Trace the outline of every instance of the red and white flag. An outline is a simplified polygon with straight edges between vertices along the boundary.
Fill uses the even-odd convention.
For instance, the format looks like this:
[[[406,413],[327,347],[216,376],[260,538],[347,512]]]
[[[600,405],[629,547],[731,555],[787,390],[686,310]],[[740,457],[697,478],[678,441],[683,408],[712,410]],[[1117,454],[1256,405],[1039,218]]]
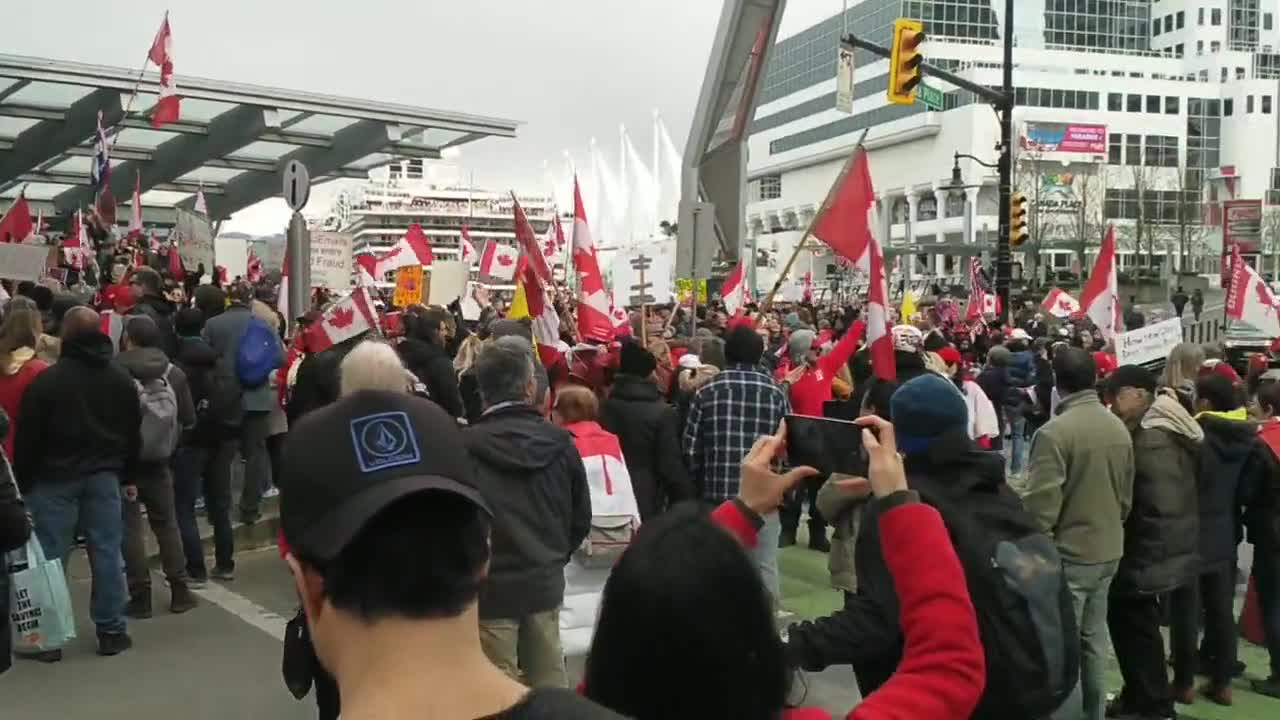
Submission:
[[[460,261],[468,263],[473,263],[479,258],[479,254],[476,249],[470,237],[468,226],[464,224],[461,229],[460,238]]]
[[[168,264],[170,275],[180,283],[185,279],[185,270],[183,266],[179,249],[175,241],[170,243],[168,250]]]
[[[135,173],[135,184],[132,195],[130,217],[127,236],[136,240],[141,237],[143,231],[142,210],[142,206],[140,198],[140,173]]]
[[[262,263],[253,248],[249,248],[246,264],[246,278],[249,283],[258,283],[262,278]]]
[[[377,258],[372,254],[366,253],[362,253],[354,257],[357,286],[371,286],[375,284],[379,276],[377,276]]]
[[[308,330],[311,335],[309,346],[313,352],[318,352],[350,339],[377,327],[377,316],[367,288],[360,287],[355,289],[350,295],[331,306],[324,314],[320,321],[312,325]]]
[[[854,265],[865,272],[870,272],[868,249],[878,226],[874,190],[865,150],[860,145],[855,151],[844,171],[836,180],[813,226],[812,234]]]
[[[194,211],[208,218],[209,212],[206,197],[204,196],[202,185],[198,187],[194,204]]]
[[[625,308],[614,307],[611,312],[611,316],[614,336],[616,338],[630,337],[632,334],[632,327],[629,314]]]
[[[563,251],[566,242],[566,238],[558,212],[554,210],[551,224],[555,239],[557,252]],[[577,180],[575,174],[575,190],[577,187]]]
[[[1081,307],[1078,300],[1059,288],[1053,287],[1042,302],[1041,307],[1047,312],[1057,318],[1067,318],[1080,312]]]
[[[115,352],[119,352],[120,341],[123,334],[124,324],[124,316],[110,308],[103,311],[100,315],[100,331],[110,338]]]
[[[721,296],[728,314],[735,315],[746,306],[749,295],[749,290],[744,267],[744,263],[741,259],[739,262],[723,281],[721,288]]]
[[[812,272],[810,271],[805,273],[803,277],[802,294],[802,302],[811,304],[813,301],[813,291]]]
[[[33,232],[34,227],[30,213],[29,204],[24,194],[20,193],[16,199],[0,219],[0,242],[24,242]]]
[[[525,212],[512,191],[514,222],[514,228],[517,244],[525,254],[530,267],[544,285],[552,283],[553,278],[542,247],[538,240]]]
[[[1240,257],[1238,245],[1233,247],[1231,280],[1227,295],[1226,306],[1227,316],[1249,324],[1257,328],[1269,337],[1280,337],[1280,303],[1265,280]]]
[[[86,227],[84,225],[81,211],[77,211],[73,217],[70,231],[63,240],[61,244],[65,262],[78,270],[84,269],[86,262],[86,256],[91,250]]]
[[[966,308],[965,322],[982,319],[988,314],[999,314],[1001,307],[997,294],[989,290],[982,280],[981,276],[982,262],[978,257],[972,257],[970,263],[970,293]]]
[[[598,257],[585,212],[578,182],[575,176],[574,185],[574,214],[572,259],[578,280],[577,330],[580,340],[593,340],[607,342],[615,336],[611,318],[612,306],[598,263]],[[552,224],[553,230],[558,226],[558,217]]]
[[[511,282],[514,278],[520,254],[516,248],[501,243],[494,239],[490,239],[486,244],[480,261],[479,270],[480,276],[507,282]]]
[[[167,12],[154,39],[147,58],[159,68],[160,79],[158,99],[151,116],[151,126],[158,128],[164,125],[178,121],[180,114],[180,102],[173,74],[173,61],[172,36]]]
[[[433,255],[430,244],[421,227],[418,223],[414,223],[408,229],[405,235],[388,251],[378,256],[374,276],[379,277],[385,277],[387,273],[394,271],[402,267],[419,266],[426,266],[433,263]]]
[[[1111,340],[1123,330],[1121,319],[1121,306],[1117,280],[1115,227],[1111,224],[1103,241],[1092,271],[1083,289],[1080,304],[1083,311],[1097,327],[1104,340]]]
[[[882,250],[874,235],[870,235],[867,250],[870,285],[868,291],[867,320],[866,335],[870,351],[873,374],[880,379],[889,380],[896,380],[896,364],[893,341],[889,323],[889,304],[886,273]]]

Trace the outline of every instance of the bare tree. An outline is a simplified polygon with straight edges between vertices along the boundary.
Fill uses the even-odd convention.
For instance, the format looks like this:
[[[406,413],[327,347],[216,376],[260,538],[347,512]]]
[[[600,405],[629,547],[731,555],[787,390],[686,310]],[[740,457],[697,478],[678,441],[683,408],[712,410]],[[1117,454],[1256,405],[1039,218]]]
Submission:
[[[1082,269],[1086,267],[1088,248],[1100,246],[1106,234],[1109,222],[1106,212],[1106,194],[1109,172],[1104,164],[1094,165],[1093,171],[1079,174],[1076,179],[1079,206],[1077,214],[1077,224],[1073,248]]]
[[[1203,186],[1191,184],[1188,178],[1188,169],[1184,166],[1180,166],[1173,181],[1173,189],[1177,191],[1175,236],[1178,241],[1178,273],[1187,273],[1190,266],[1188,252],[1202,245],[1211,229],[1203,223]]]
[[[1045,242],[1049,225],[1049,215],[1043,205],[1043,196],[1044,176],[1042,167],[1043,153],[1038,150],[1024,150],[1019,152],[1015,168],[1014,189],[1026,195],[1028,202],[1027,229],[1029,236],[1027,241],[1020,250],[1024,253],[1030,277],[1038,277],[1040,255]]]
[[[1273,260],[1272,271],[1276,279],[1280,279],[1280,205],[1264,206],[1262,224],[1263,251],[1272,255]]]

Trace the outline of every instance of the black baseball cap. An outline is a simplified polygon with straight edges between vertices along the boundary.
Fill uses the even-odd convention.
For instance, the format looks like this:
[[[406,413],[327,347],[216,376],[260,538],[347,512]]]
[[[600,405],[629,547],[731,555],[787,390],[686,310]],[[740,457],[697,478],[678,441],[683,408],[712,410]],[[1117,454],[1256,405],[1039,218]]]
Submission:
[[[477,486],[471,460],[455,420],[432,401],[398,392],[367,390],[351,394],[326,407],[307,414],[288,432],[282,451],[280,487],[281,523],[285,539],[301,557],[326,562],[339,554],[377,513],[408,495],[429,490],[447,492],[465,498],[491,516],[492,512]]]

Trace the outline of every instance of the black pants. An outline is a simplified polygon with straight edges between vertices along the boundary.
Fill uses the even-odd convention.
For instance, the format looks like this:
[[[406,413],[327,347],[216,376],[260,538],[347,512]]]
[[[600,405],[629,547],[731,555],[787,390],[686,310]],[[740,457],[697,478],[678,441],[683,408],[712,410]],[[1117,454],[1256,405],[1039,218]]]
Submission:
[[[1193,683],[1199,661],[1196,644],[1201,617],[1204,629],[1203,658],[1207,664],[1203,669],[1214,685],[1225,686],[1230,683],[1237,657],[1237,634],[1233,604],[1235,588],[1235,563],[1231,562],[1201,574],[1197,582],[1173,592],[1170,597],[1171,608],[1171,641],[1174,663],[1174,686],[1181,688],[1190,687]]]
[[[1160,630],[1160,604],[1157,596],[1151,595],[1138,596],[1122,595],[1112,591],[1108,603],[1108,628],[1123,680],[1121,702],[1126,711],[1148,716],[1166,717],[1174,710],[1168,688],[1164,643]]]
[[[817,535],[825,535],[826,522],[816,504],[818,492],[825,480],[818,478],[808,478],[790,494],[779,511],[781,524],[783,532],[793,534],[797,531],[804,503],[806,499],[809,504],[809,527],[811,537]]]

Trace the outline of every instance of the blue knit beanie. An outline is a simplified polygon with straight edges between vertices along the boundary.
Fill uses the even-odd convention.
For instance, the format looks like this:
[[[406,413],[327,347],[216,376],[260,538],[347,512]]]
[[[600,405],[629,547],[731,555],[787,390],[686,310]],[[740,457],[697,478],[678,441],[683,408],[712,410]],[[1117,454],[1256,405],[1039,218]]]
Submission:
[[[935,373],[928,372],[902,384],[892,396],[890,403],[890,413],[894,428],[898,451],[910,455],[926,451],[935,439],[950,431],[966,428],[968,421],[968,411],[966,403],[960,392],[952,382]]]

